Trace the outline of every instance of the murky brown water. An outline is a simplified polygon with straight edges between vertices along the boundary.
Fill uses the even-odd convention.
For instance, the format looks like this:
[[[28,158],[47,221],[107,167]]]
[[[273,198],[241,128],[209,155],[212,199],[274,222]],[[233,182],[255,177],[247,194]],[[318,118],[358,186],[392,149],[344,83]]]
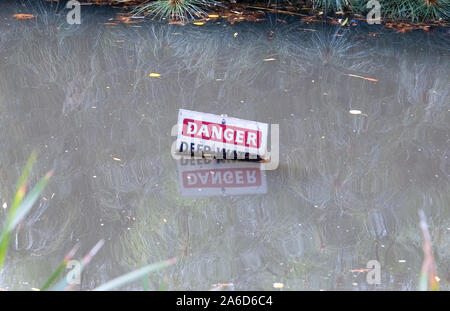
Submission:
[[[337,290],[415,289],[423,257],[417,211],[422,208],[428,217],[442,290],[450,287],[450,127],[449,66],[450,42],[447,29],[396,34],[379,27],[364,25],[350,28],[304,23],[293,17],[283,24],[274,17],[263,22],[230,24],[218,21],[202,26],[181,26],[152,22],[114,26],[103,25],[118,12],[111,9],[84,8],[81,26],[68,26],[64,14],[55,15],[53,10],[29,9],[37,18],[31,21],[16,21],[11,17],[21,7],[10,2],[0,4],[0,202],[10,202],[19,175],[32,149],[40,152],[31,183],[50,169],[56,170],[53,179],[19,231],[15,231],[6,263],[0,278],[0,287],[8,289],[28,289],[41,286],[77,241],[81,243],[78,259],[103,237],[106,243],[82,275],[81,289],[85,290],[151,262],[177,257],[179,263],[150,277],[150,289],[158,289],[162,284],[170,290],[206,290],[218,283],[234,283],[233,289],[247,290],[272,289],[273,282],[282,282],[287,290]],[[237,167],[232,163],[176,162],[169,153],[174,138],[170,134],[180,108],[231,116],[280,125],[280,164],[276,171],[255,172],[259,183],[233,189],[201,189],[184,186],[183,172],[255,168]],[[373,258],[381,263],[381,285],[367,285],[365,274],[349,271],[363,268]],[[126,288],[142,289],[139,281]],[[361,110],[361,115],[349,114],[350,109]],[[160,78],[149,78],[151,72],[162,74]]]

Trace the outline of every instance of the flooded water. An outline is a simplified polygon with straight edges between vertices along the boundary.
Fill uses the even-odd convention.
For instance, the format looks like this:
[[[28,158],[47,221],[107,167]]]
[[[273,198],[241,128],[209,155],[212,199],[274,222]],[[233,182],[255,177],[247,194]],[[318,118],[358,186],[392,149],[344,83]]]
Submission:
[[[149,263],[176,257],[177,264],[150,276],[149,289],[207,290],[220,283],[233,283],[225,289],[248,290],[272,290],[274,283],[284,283],[284,290],[384,290],[415,289],[423,256],[418,210],[423,209],[428,218],[441,289],[450,289],[450,125],[449,68],[450,44],[448,28],[399,34],[379,26],[342,27],[318,23],[304,23],[297,17],[271,15],[261,22],[232,24],[219,20],[200,26],[180,26],[148,20],[135,24],[107,24],[120,10],[109,8],[83,7],[82,25],[67,25],[65,13],[52,6],[26,9],[15,2],[3,0],[0,9],[0,203],[11,201],[18,178],[32,149],[39,153],[32,175],[31,185],[52,168],[56,173],[22,225],[13,232],[10,250],[0,277],[0,287],[10,290],[40,288],[76,242],[82,245],[75,259],[79,259],[101,238],[106,243],[84,272],[78,289],[90,290],[108,280]],[[176,137],[170,135],[180,108],[280,125],[280,158],[277,170],[261,171],[252,164],[173,160],[170,151]],[[186,183],[186,173],[210,172],[216,170],[248,173],[245,184],[217,187]],[[366,273],[351,271],[365,268],[369,260],[381,262],[381,285],[367,284]],[[29,21],[14,20],[13,13],[32,13],[37,17]],[[141,281],[122,289],[142,290]],[[149,77],[149,73],[160,73],[160,78]]]

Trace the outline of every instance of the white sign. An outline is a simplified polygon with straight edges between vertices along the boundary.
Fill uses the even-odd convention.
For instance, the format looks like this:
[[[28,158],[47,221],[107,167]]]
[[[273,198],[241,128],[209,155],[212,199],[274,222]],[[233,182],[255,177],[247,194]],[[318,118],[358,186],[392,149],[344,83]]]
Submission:
[[[263,194],[267,192],[266,173],[260,169],[261,164],[257,162],[228,160],[185,158],[177,161],[180,197],[199,197],[206,196],[258,194]]]
[[[269,124],[246,120],[180,109],[178,119],[177,139],[176,146],[177,152],[193,154],[202,156],[206,155],[210,155],[220,159],[243,159],[246,157],[250,159],[255,159],[260,158],[265,159],[267,155],[267,147],[268,125]]]

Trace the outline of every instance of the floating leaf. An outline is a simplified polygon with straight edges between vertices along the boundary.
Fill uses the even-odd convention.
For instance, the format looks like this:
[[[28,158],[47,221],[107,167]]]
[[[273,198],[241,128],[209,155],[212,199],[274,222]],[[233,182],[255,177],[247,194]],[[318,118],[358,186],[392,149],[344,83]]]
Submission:
[[[27,20],[34,19],[35,17],[34,15],[30,14],[15,14],[14,13],[13,18],[20,20]]]
[[[349,110],[349,113],[355,115],[359,115],[363,113],[359,110]]]
[[[156,78],[158,78],[162,76],[158,73],[151,73],[150,72],[149,77]]]
[[[349,271],[352,273],[365,273],[373,270],[371,269],[364,268],[360,269],[353,269]]]
[[[273,283],[273,288],[280,289],[284,288],[284,284],[282,283]]]
[[[347,76],[352,77],[363,79],[371,82],[378,82],[378,80],[374,78],[370,78],[357,75],[353,74],[346,74]]]

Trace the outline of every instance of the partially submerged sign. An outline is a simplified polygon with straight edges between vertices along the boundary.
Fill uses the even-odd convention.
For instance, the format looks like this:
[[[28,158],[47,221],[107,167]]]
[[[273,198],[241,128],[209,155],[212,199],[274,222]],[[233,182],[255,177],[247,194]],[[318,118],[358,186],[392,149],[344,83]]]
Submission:
[[[268,124],[246,120],[181,109],[180,108],[178,119],[178,129],[176,146],[178,153],[193,154],[197,156],[211,156],[220,159],[265,159],[267,155]]]
[[[261,164],[256,162],[209,159],[182,158],[178,161],[178,170],[179,188],[180,196],[185,197],[200,197],[204,196],[258,194],[263,194],[267,192],[267,188],[265,171],[260,169]]]

